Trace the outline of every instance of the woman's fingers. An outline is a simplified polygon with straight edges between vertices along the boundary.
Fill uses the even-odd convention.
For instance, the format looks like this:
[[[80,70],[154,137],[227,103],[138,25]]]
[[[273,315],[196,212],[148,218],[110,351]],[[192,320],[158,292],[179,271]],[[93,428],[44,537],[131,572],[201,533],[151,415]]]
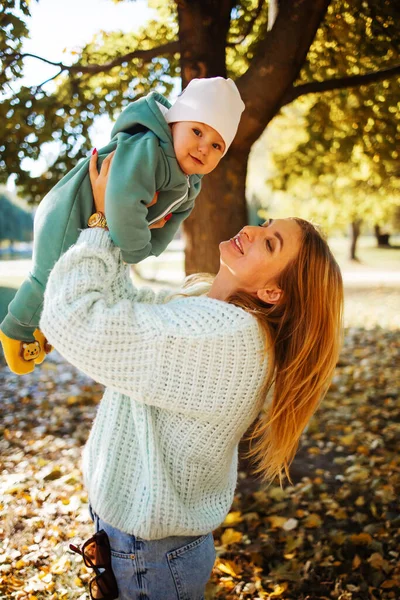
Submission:
[[[92,153],[89,164],[89,175],[92,188],[99,175],[97,166],[97,162],[98,154],[96,148]]]
[[[90,159],[89,166],[89,175],[93,193],[96,210],[104,213],[105,189],[111,163],[115,153],[115,151],[112,152],[104,158],[99,172],[97,164],[98,154],[96,150],[94,150]],[[172,212],[155,223],[149,226],[149,229],[158,229],[164,227],[164,226],[172,216]],[[147,207],[153,206],[157,201],[159,192],[155,192],[155,195]]]
[[[165,218],[164,218],[149,226],[149,229],[156,229],[164,227],[164,226],[167,221],[165,221]]]
[[[108,155],[106,157],[103,161],[103,162],[101,166],[100,173],[101,176],[107,177],[110,166],[115,153],[115,150]]]
[[[97,150],[94,150],[92,153],[89,164],[89,173],[90,181],[93,187],[99,176],[107,178],[108,173],[115,151],[112,152],[103,160],[100,171],[99,173],[97,165],[98,155]]]
[[[89,174],[93,195],[95,207],[95,210],[99,212],[105,213],[105,195],[107,182],[108,178],[109,170],[115,151],[106,156],[103,161],[99,173],[97,165],[98,153],[94,150],[90,159],[89,166]]]
[[[149,229],[156,229],[164,227],[164,226],[172,216],[172,213],[170,213],[155,223],[149,226]]]
[[[156,191],[151,202],[147,204],[147,208],[149,208],[155,204],[157,203],[159,193],[160,192]]]

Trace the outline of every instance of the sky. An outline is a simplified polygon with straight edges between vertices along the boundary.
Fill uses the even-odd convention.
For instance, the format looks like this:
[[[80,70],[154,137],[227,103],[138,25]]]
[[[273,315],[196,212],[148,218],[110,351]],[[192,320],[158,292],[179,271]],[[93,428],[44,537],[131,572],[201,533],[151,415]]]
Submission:
[[[85,44],[98,30],[109,31],[121,30],[126,31],[133,31],[145,23],[154,12],[148,8],[146,0],[138,0],[116,4],[109,0],[43,0],[31,0],[30,4],[31,16],[27,21],[30,34],[30,38],[24,43],[24,51],[55,61],[61,61],[65,62],[69,55],[68,51]],[[55,68],[33,58],[26,60],[26,83],[34,85],[39,83],[54,74]]]
[[[30,4],[31,16],[27,21],[30,37],[24,45],[23,50],[53,61],[67,62],[70,56],[69,52],[83,45],[99,31],[133,31],[144,24],[153,15],[153,11],[147,7],[147,0],[138,0],[116,4],[109,0],[38,0],[31,0]],[[23,84],[28,85],[38,85],[56,73],[59,70],[33,58],[26,58]],[[97,121],[91,132],[91,138],[94,146],[101,147],[109,140],[112,124],[106,116]],[[23,168],[31,170],[32,175],[37,175],[44,170],[46,163],[44,159],[40,159],[34,163],[28,159],[23,162]],[[8,187],[12,190],[14,186],[11,178]],[[47,148],[47,152],[52,152],[51,148]]]

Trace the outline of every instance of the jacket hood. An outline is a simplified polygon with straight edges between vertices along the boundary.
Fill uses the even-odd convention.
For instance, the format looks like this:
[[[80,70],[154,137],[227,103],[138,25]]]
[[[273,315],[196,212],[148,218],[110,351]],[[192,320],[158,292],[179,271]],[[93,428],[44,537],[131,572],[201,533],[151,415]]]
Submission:
[[[118,118],[112,130],[111,135],[112,138],[120,132],[133,132],[133,128],[145,128],[152,131],[160,140],[165,152],[170,145],[173,152],[173,145],[172,134],[163,114],[172,106],[167,99],[162,95],[156,92],[151,93],[139,99],[128,105]]]

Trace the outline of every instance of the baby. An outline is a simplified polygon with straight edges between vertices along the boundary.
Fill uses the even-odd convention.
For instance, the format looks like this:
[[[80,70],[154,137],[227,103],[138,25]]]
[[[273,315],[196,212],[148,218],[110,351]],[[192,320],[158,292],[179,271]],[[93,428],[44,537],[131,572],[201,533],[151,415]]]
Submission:
[[[192,80],[172,106],[161,94],[153,92],[129,105],[118,118],[112,131],[110,143],[99,151],[99,165],[106,156],[115,150],[106,191],[107,225],[114,243],[120,247],[123,260],[133,265],[151,255],[158,256],[169,244],[183,220],[189,216],[201,187],[201,178],[212,171],[226,153],[235,136],[244,106],[237,88],[232,80],[220,77]],[[14,373],[21,374],[32,372],[36,364],[40,364],[51,349],[38,328],[47,278],[56,261],[78,238],[80,230],[102,218],[101,214],[93,214],[93,197],[88,173],[89,159],[85,159],[69,172],[46,196],[40,204],[35,216],[33,262],[32,270],[9,305],[8,312],[0,327],[0,337],[8,366]],[[166,225],[161,228],[153,228],[163,219]]]

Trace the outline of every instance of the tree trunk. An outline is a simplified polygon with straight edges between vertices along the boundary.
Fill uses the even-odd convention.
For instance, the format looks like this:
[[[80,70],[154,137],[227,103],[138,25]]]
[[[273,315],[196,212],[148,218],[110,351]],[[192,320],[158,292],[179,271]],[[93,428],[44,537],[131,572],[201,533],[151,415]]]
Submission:
[[[250,146],[246,152],[234,153],[228,152],[215,171],[204,177],[202,184],[202,192],[189,219],[185,221],[183,227],[185,243],[185,267],[186,273],[202,272],[217,273],[219,266],[218,244],[233,235],[246,223],[245,186],[247,160]],[[193,78],[220,76],[226,77],[225,48],[230,22],[231,11],[234,3],[230,0],[182,0],[177,2],[181,61],[182,85],[183,89]]]
[[[374,231],[377,243],[377,247],[389,247],[390,243],[389,239],[390,237],[388,233],[382,233],[380,225],[376,224],[374,226]]]
[[[180,49],[180,58],[182,85],[183,89],[194,78],[221,76],[226,77],[225,50],[227,36],[230,24],[230,17],[234,2],[230,0],[181,0],[177,1]]]
[[[248,157],[252,145],[262,133],[269,122],[278,111],[285,93],[290,89],[298,75],[320,23],[331,0],[274,0],[275,13],[271,16],[270,29],[258,46],[257,53],[245,74],[238,79],[237,84],[246,106],[235,141],[215,172],[204,177],[202,190],[192,214],[183,225],[186,243],[185,262],[187,273],[200,272],[216,272],[219,265],[218,243],[236,234],[247,222],[245,195],[245,183]],[[178,14],[182,87],[186,86],[194,77],[226,76],[226,44],[232,10],[236,4],[235,0],[180,0],[176,2]]]
[[[350,256],[350,260],[352,260],[357,261],[358,259],[356,255],[356,247],[358,238],[360,234],[361,224],[361,219],[357,219],[351,222],[351,235]]]
[[[219,268],[219,255],[218,246],[220,242],[234,236],[247,222],[247,215],[245,199],[245,188],[247,165],[247,156],[237,152],[230,152],[220,163],[216,170],[208,175],[203,180],[202,192],[190,217],[184,222],[185,252],[185,269],[187,274],[203,271],[202,272],[216,273]]]

